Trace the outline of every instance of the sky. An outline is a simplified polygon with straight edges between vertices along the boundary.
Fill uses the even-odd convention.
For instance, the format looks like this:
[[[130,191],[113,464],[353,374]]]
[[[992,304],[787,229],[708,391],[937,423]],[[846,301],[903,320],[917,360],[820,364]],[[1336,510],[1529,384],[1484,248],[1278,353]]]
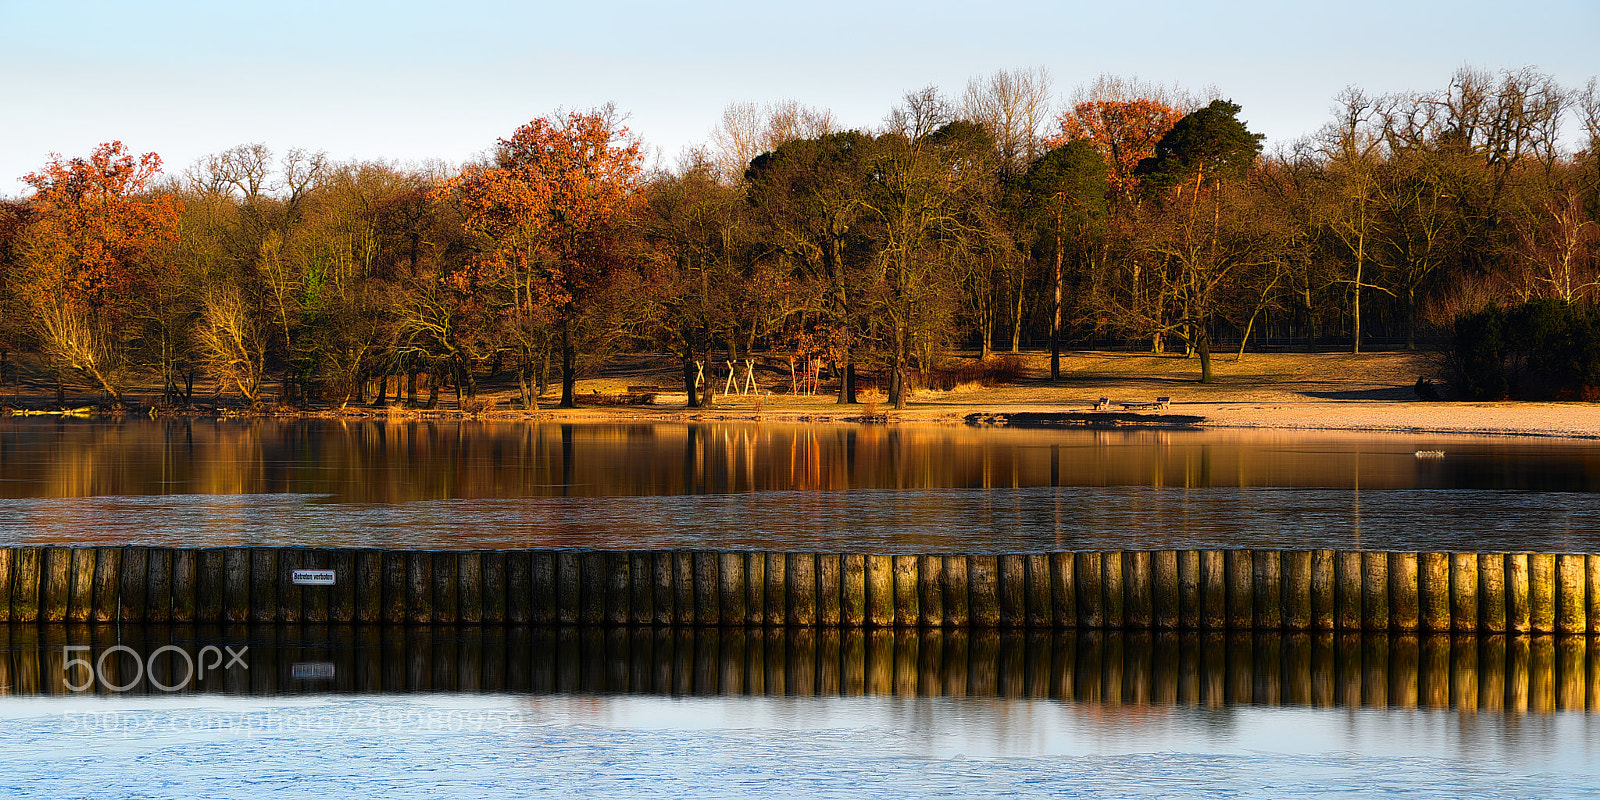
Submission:
[[[832,110],[845,127],[873,127],[905,93],[931,84],[958,95],[969,79],[1001,69],[1044,66],[1062,100],[1103,73],[1198,89],[1213,86],[1242,106],[1247,126],[1268,136],[1268,148],[1312,133],[1329,119],[1335,94],[1353,84],[1373,94],[1440,88],[1463,65],[1495,70],[1534,66],[1573,88],[1600,74],[1600,0],[1247,2],[911,2],[812,0],[803,3],[631,0],[597,4],[455,0],[364,2],[281,0],[271,3],[74,0],[0,0],[0,197],[24,194],[20,176],[43,166],[52,154],[85,155],[101,142],[120,139],[131,151],[160,153],[170,173],[236,144],[262,142],[280,153],[294,146],[324,151],[334,159],[442,160],[452,166],[483,152],[519,125],[560,108],[586,109],[614,101],[636,134],[669,165],[690,145],[704,141],[729,102],[792,100]]]

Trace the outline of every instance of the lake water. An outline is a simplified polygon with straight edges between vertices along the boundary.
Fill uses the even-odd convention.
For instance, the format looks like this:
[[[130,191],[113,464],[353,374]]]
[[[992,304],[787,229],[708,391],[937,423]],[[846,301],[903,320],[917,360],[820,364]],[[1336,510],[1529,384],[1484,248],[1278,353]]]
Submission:
[[[1600,638],[1031,632],[606,629],[0,625],[0,795],[8,797],[310,798],[649,797],[1600,797]],[[957,427],[713,424],[584,425],[359,421],[126,420],[0,420],[0,543],[247,544],[420,547],[706,547],[914,552],[1155,547],[1239,547],[1600,551],[1600,444],[1545,439],[1172,430],[1003,430]]]
[[[518,547],[752,548],[921,552],[1147,548],[1252,547],[1402,550],[1495,549],[1565,552],[1600,550],[1600,443],[1574,440],[1226,431],[1102,431],[832,425],[682,424],[585,425],[301,420],[132,420],[120,423],[31,419],[0,422],[0,543],[92,542],[167,545],[251,544],[457,548]]]

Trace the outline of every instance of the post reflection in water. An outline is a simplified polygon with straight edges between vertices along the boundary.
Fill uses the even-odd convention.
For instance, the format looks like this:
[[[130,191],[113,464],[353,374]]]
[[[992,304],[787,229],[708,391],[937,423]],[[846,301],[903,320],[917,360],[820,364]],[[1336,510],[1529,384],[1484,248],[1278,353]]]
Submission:
[[[1255,547],[1414,550],[1600,551],[1600,450],[1587,443],[1489,438],[1225,431],[1020,430],[946,426],[884,426],[723,423],[584,424],[361,420],[151,420],[104,421],[9,419],[0,424],[0,544],[297,545],[307,546],[696,548],[928,552]],[[1444,450],[1445,458],[1416,459],[1417,450]]]
[[[253,694],[490,692],[582,694],[972,697],[1057,700],[1105,706],[1221,708],[1244,705],[1373,708],[1428,708],[1515,714],[1600,710],[1600,637],[1246,633],[1018,632],[899,629],[846,630],[671,628],[527,628],[319,626],[0,625],[0,695],[115,694],[153,695],[210,692]]]

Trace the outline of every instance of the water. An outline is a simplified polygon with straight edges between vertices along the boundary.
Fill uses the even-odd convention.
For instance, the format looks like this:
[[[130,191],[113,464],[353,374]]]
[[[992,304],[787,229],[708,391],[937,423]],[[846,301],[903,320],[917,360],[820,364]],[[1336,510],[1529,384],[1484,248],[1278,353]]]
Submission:
[[[183,545],[243,544],[408,547],[668,547],[963,552],[1075,549],[1249,547],[1403,550],[1492,549],[1567,552],[1600,550],[1600,447],[1591,442],[1538,439],[1204,431],[1081,431],[831,425],[677,424],[583,425],[358,421],[129,421],[120,423],[24,420],[0,423],[0,542]]]
[[[1600,638],[1046,632],[561,629],[486,627],[0,625],[0,797],[160,798],[797,797],[1600,797]],[[1329,547],[1390,550],[1487,549],[1600,552],[1600,448],[1591,442],[1508,438],[1202,431],[1088,431],[726,424],[542,425],[372,421],[0,420],[0,543],[489,547],[707,547],[915,552],[1156,547]]]

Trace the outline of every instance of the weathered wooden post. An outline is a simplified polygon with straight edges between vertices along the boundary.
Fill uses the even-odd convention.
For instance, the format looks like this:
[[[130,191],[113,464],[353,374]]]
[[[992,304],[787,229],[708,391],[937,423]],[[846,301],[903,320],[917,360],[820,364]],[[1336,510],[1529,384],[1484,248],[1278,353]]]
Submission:
[[[578,624],[588,626],[602,625],[606,619],[606,604],[610,581],[607,560],[608,553],[598,551],[583,551],[577,559],[579,573],[577,582],[579,590]],[[692,554],[696,561],[703,561],[699,554]],[[708,621],[714,625],[716,618],[714,613]],[[704,623],[704,618],[697,615]]]
[[[1154,592],[1152,554],[1148,551],[1139,550],[1123,552],[1123,569],[1125,590],[1124,613],[1124,624],[1128,629],[1147,630],[1154,626]]]
[[[1101,554],[1097,552],[1081,552],[1076,554],[1074,562],[1077,593],[1077,624],[1080,629],[1098,629],[1105,626],[1103,598]]]
[[[1108,628],[1123,628],[1126,623],[1126,589],[1122,553],[1118,551],[1105,551],[1100,554],[1101,580],[1101,596],[1103,624]]]
[[[1283,629],[1283,555],[1279,550],[1260,549],[1252,551],[1253,568],[1252,577],[1254,592],[1254,629],[1274,631]]]
[[[747,605],[748,597],[746,555],[741,552],[719,552],[718,556],[719,564],[719,572],[718,576],[720,591],[718,604],[721,612],[720,621],[723,626],[732,627],[744,627],[749,621]]]
[[[1032,553],[1024,556],[1026,615],[1026,624],[1033,628],[1046,628],[1053,627],[1055,620],[1055,600],[1053,592],[1051,559],[1049,553]]]
[[[173,552],[172,567],[172,621],[179,623],[190,622],[215,623],[224,622],[224,608],[226,601],[227,550],[218,548],[199,549],[181,548]]]
[[[1225,589],[1227,609],[1227,627],[1231,630],[1251,630],[1254,626],[1254,565],[1251,551],[1245,550],[1226,550],[1224,554],[1225,574]]]
[[[398,625],[406,622],[409,614],[409,574],[410,552],[390,550],[384,553],[380,563],[382,571],[381,579],[382,587],[381,613],[383,623]]]
[[[1337,625],[1337,604],[1336,555],[1334,551],[1325,549],[1312,550],[1311,602],[1312,628],[1319,631],[1333,631]]]
[[[284,623],[296,623],[301,622],[303,589],[292,581],[292,573],[303,566],[304,549],[296,547],[279,548],[278,557],[278,571],[275,577],[278,602],[274,615],[277,622]]]
[[[328,620],[334,623],[345,624],[356,622],[356,603],[360,588],[357,582],[356,559],[357,551],[341,548],[326,553],[328,567],[334,571],[336,583],[330,590],[328,604]]]
[[[1026,627],[1026,578],[1024,557],[1019,554],[1003,554],[998,557],[999,578],[998,583],[998,596],[1000,615],[1000,627],[1010,629],[1018,629]]]
[[[675,571],[675,556],[673,551],[663,550],[654,552],[652,560],[652,572],[654,605],[652,615],[653,624],[659,626],[669,626],[674,624],[677,618],[676,606]]]
[[[554,623],[561,625],[576,625],[580,622],[582,597],[581,588],[581,558],[579,553],[568,550],[553,551],[553,597]],[[682,554],[674,552],[675,561]]]
[[[942,558],[942,569],[944,593],[945,624],[958,629],[965,629],[971,625],[970,606],[970,596],[968,572],[968,557],[964,555],[947,555]]]
[[[896,555],[891,557],[893,576],[894,606],[894,625],[901,627],[915,627],[920,621],[918,557],[914,555]]]
[[[720,624],[721,614],[719,599],[722,592],[719,584],[720,568],[720,561],[718,553],[710,551],[694,551],[692,555],[694,570],[694,597],[695,619],[697,625],[712,626]]]
[[[43,622],[60,622],[66,620],[71,590],[73,552],[70,548],[58,547],[49,547],[44,552],[44,568],[42,582],[41,604],[40,615]]]
[[[1420,553],[1418,578],[1419,598],[1419,629],[1430,632],[1443,632],[1451,629],[1451,554],[1440,552]],[[1476,564],[1474,560],[1473,581],[1476,582]]]
[[[1555,555],[1546,553],[1528,554],[1528,570],[1530,630],[1537,633],[1550,633],[1556,630],[1556,592]]]
[[[510,552],[497,551],[483,551],[481,557],[483,609],[482,622],[488,624],[501,624],[507,622],[509,597],[508,592],[508,568]]]
[[[1153,573],[1152,603],[1153,601],[1152,619],[1154,627],[1161,630],[1174,630],[1178,628],[1181,614],[1180,587],[1177,550],[1160,550],[1152,555]]]
[[[149,552],[147,548],[139,546],[122,547],[121,566],[118,582],[120,597],[113,612],[113,619],[121,621],[143,622],[148,621],[147,599],[150,588],[148,579],[149,563]]]
[[[1556,632],[1569,634],[1586,633],[1588,629],[1586,584],[1587,570],[1586,557],[1581,554],[1561,554],[1556,557],[1555,571],[1557,580],[1555,626]]]
[[[1506,627],[1509,632],[1523,633],[1532,632],[1531,605],[1529,575],[1529,561],[1527,553],[1514,553],[1505,555],[1505,587]]]
[[[817,590],[816,565],[817,561],[815,552],[793,552],[788,554],[786,569],[786,590],[788,597],[788,612],[787,621],[788,625],[809,628],[816,626]]]
[[[1077,589],[1076,582],[1075,554],[1070,552],[1051,553],[1050,560],[1052,587],[1052,599],[1055,607],[1054,616],[1054,625],[1059,628],[1075,628],[1078,621]]]
[[[816,553],[816,580],[817,588],[816,625],[825,628],[838,628],[843,622],[843,582],[841,556],[836,553]]]
[[[385,555],[383,551],[374,549],[363,549],[355,553],[355,563],[353,583],[355,591],[354,621],[361,624],[377,624],[385,621],[384,606],[384,565]]]
[[[40,619],[40,594],[42,570],[44,569],[44,551],[34,547],[18,548],[13,560],[14,574],[11,607],[11,621],[22,623],[33,623]]]
[[[1283,572],[1281,601],[1283,608],[1282,622],[1285,629],[1293,631],[1306,631],[1314,628],[1314,619],[1312,610],[1313,552],[1303,551],[1283,551],[1281,557]]]
[[[892,557],[885,555],[865,555],[866,624],[873,627],[893,626],[895,617],[894,598],[894,574]]]
[[[96,549],[88,547],[71,548],[71,579],[66,620],[70,622],[87,622],[92,615]]]
[[[1507,629],[1507,605],[1505,575],[1506,560],[1504,554],[1487,554],[1453,553],[1451,579],[1453,629],[1458,632],[1506,633]],[[1475,569],[1476,581],[1472,580]]]
[[[1418,555],[1413,552],[1393,552],[1388,554],[1390,615],[1391,628],[1399,631],[1412,632],[1418,630],[1420,623],[1420,585]]]
[[[1363,591],[1363,563],[1362,554],[1358,551],[1340,551],[1335,554],[1335,575],[1336,593],[1335,600],[1336,608],[1335,612],[1337,628],[1342,631],[1353,631],[1362,629],[1363,615],[1362,607]]]
[[[918,604],[920,611],[918,625],[927,628],[938,628],[944,625],[946,614],[944,600],[945,591],[944,560],[942,555],[918,555],[917,571],[918,581]]]
[[[1361,581],[1361,605],[1362,609],[1361,628],[1370,631],[1381,631],[1390,629],[1390,613],[1388,556],[1387,552],[1363,551],[1361,555],[1362,572]]]
[[[1591,554],[1586,557],[1586,574],[1585,581],[1587,601],[1586,608],[1586,615],[1589,633],[1600,633],[1600,554]],[[1600,710],[1600,684],[1592,684],[1596,690],[1589,693],[1591,700],[1591,707],[1595,710]],[[1599,667],[1595,660],[1600,660],[1600,646],[1590,648],[1591,663]],[[1600,668],[1591,669],[1591,681],[1600,681]]]
[[[462,551],[455,554],[454,572],[457,580],[455,589],[456,599],[456,620],[465,624],[474,625],[483,623],[484,602],[483,585],[483,555],[481,551]]]
[[[841,624],[851,627],[860,627],[867,624],[869,617],[867,565],[865,555],[858,553],[846,553],[841,556]]]
[[[1001,613],[999,593],[999,559],[992,555],[973,555],[968,558],[967,573],[969,592],[969,613],[972,627],[995,628],[1001,624]]]
[[[223,550],[224,566],[222,585],[222,613],[219,621],[226,623],[243,623],[251,621],[252,592],[254,583],[252,549],[237,547]]]
[[[406,552],[407,576],[407,623],[425,625],[433,623],[433,569],[434,561],[432,552],[416,551]]]
[[[109,622],[116,618],[120,591],[121,560],[122,548],[118,547],[95,548],[95,565],[92,590],[92,608],[89,619],[96,622]]]

